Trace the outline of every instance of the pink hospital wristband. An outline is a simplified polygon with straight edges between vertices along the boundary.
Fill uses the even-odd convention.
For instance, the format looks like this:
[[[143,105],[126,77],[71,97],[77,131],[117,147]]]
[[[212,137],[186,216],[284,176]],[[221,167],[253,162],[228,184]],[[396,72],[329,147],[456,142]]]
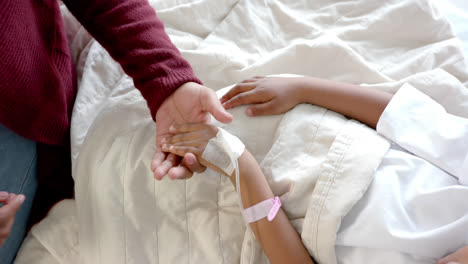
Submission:
[[[282,205],[280,200],[278,196],[277,196],[273,199],[268,199],[263,201],[248,208],[243,211],[244,218],[248,224],[249,223],[255,222],[264,218],[267,217],[268,221],[272,221],[275,217],[279,210]]]

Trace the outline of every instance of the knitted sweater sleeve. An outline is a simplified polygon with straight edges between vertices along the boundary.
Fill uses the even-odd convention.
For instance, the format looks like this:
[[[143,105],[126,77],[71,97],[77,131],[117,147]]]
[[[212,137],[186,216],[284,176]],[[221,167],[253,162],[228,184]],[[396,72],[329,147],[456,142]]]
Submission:
[[[165,31],[163,23],[158,19],[156,13],[146,0],[65,0],[64,2],[73,14],[90,33],[110,54],[116,61],[120,63],[124,71],[133,78],[135,87],[139,89],[149,106],[153,119],[156,112],[164,100],[185,82],[200,82],[195,75],[190,65],[181,55],[177,48],[173,45]]]

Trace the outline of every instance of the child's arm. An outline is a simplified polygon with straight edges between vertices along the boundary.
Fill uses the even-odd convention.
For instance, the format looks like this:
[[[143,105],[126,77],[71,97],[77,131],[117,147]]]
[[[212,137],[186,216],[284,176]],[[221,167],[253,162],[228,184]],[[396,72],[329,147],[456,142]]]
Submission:
[[[285,112],[297,104],[306,102],[324,107],[360,121],[375,129],[378,124],[377,132],[396,143],[410,152],[430,162],[458,178],[461,184],[468,185],[468,119],[449,114],[442,106],[432,99],[409,85],[404,86],[394,95],[384,92],[360,86],[306,77],[290,78],[256,77],[239,84],[220,99],[226,108],[244,104],[255,104],[246,109],[249,115],[249,110],[253,110],[253,115],[275,114]]]
[[[375,128],[380,116],[392,97],[390,93],[355,85],[326,80],[310,77],[295,77],[291,78],[277,77],[255,77],[239,84],[228,92],[221,100],[226,109],[245,104],[254,104],[247,109],[247,114],[252,116],[284,113],[300,103],[308,103],[320,106],[342,114],[362,122],[373,128]]]
[[[270,223],[266,217],[250,224],[251,228],[271,263],[313,263],[311,258],[305,248],[299,235],[290,223],[284,212],[280,209],[275,217]],[[214,165],[203,159],[202,155],[208,142],[211,138],[215,137],[218,130],[215,126],[203,124],[186,124],[171,128],[170,132],[175,135],[166,138],[163,142],[163,151],[167,151],[175,154],[181,156],[189,152],[195,154],[202,164],[219,172],[223,172]],[[274,197],[274,196],[260,168],[253,156],[246,149],[238,159],[240,178],[240,185],[243,207],[247,208],[263,201]],[[232,182],[236,187],[234,171],[233,175],[228,175]]]

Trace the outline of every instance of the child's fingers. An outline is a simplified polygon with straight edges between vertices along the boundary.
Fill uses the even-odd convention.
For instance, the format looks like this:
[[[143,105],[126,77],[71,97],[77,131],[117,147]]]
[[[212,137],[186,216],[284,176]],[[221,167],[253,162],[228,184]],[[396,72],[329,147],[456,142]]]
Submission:
[[[250,78],[243,81],[240,83],[248,83],[255,82],[266,77],[261,76],[256,76],[251,78]]]
[[[204,135],[198,131],[195,132],[192,132],[180,134],[178,134],[171,136],[165,137],[162,142],[164,144],[172,144],[182,142],[193,141],[202,137]]]
[[[162,144],[173,144],[183,142],[202,141],[206,141],[210,139],[215,136],[218,130],[218,128],[214,126],[211,127],[206,129],[193,132],[177,134],[165,137],[162,141]]]
[[[173,125],[169,128],[169,132],[173,134],[180,134],[193,132],[205,129],[209,126],[211,126],[209,124],[197,123],[186,123],[184,124],[177,124]]]
[[[166,148],[168,152],[172,153],[181,157],[185,157],[183,156],[187,153],[192,153],[197,156],[199,156],[202,154],[200,149],[196,147],[190,146],[183,146],[171,145],[167,146],[163,146],[163,149]]]
[[[162,140],[162,144],[173,144],[182,142],[190,142],[186,144],[188,145],[194,145],[190,143],[191,141],[197,142],[204,142],[216,136],[218,129],[217,127],[212,125],[206,124],[191,124],[188,126],[184,126],[174,127],[174,134],[167,136]],[[184,133],[178,131],[185,131],[187,130],[193,130],[195,131]]]
[[[196,140],[192,141],[188,141],[180,142],[169,144],[163,144],[162,146],[162,150],[165,151],[169,151],[170,148],[174,146],[175,147],[191,147],[200,149],[204,149],[207,143],[207,141],[203,141]]]
[[[240,83],[235,86],[231,89],[223,96],[222,96],[220,100],[223,104],[228,101],[235,96],[241,93],[243,93],[252,90],[256,88],[256,85],[254,81],[250,82],[244,83]]]
[[[253,104],[262,103],[266,100],[265,96],[262,96],[262,93],[257,90],[251,90],[249,91],[243,92],[236,95],[234,97],[223,103],[223,106],[227,109],[232,108],[236,106],[248,104]]]

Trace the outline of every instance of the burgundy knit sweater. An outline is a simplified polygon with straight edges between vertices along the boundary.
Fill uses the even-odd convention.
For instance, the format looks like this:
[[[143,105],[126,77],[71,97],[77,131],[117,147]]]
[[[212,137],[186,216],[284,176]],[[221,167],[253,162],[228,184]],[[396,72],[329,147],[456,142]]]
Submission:
[[[45,144],[62,144],[68,141],[71,112],[76,92],[76,83],[75,70],[71,57],[57,0],[0,0],[0,123],[23,136]],[[132,77],[136,86],[147,101],[153,117],[161,103],[176,89],[184,83],[191,81],[200,82],[195,76],[190,66],[182,57],[165,32],[163,24],[157,17],[155,12],[146,0],[64,0],[65,4],[83,25],[122,66],[125,72]]]

